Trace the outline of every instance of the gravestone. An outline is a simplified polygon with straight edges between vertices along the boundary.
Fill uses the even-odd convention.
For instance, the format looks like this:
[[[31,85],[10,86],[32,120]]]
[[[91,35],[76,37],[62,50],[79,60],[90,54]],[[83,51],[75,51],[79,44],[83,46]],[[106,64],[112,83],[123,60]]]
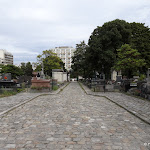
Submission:
[[[2,74],[2,80],[5,81],[11,81],[11,73],[4,73],[6,74]]]
[[[117,75],[116,78],[116,82],[121,82],[122,78],[122,75]]]
[[[16,86],[16,82],[12,80],[11,79],[11,73],[4,73],[6,74],[2,74],[2,79],[0,81],[0,89],[2,87],[6,88],[15,87]]]

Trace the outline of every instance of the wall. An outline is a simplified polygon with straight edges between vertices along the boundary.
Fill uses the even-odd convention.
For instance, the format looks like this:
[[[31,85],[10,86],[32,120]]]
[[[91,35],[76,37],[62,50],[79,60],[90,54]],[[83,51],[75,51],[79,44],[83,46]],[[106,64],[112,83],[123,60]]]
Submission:
[[[67,73],[65,71],[63,74],[63,81],[67,81]]]
[[[52,72],[52,78],[58,80],[56,81],[63,83],[61,82],[67,81],[67,73],[65,72]]]

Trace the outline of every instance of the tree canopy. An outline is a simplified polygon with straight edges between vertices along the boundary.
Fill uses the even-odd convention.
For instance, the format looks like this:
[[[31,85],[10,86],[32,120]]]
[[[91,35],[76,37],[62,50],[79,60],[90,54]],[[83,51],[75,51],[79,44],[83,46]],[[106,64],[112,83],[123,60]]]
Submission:
[[[72,58],[72,65],[73,63],[72,67],[74,74],[82,76],[85,76],[85,71],[87,68],[86,69],[86,64],[85,60],[86,58],[85,54],[86,52],[87,46],[83,40],[82,42],[79,43],[81,44],[76,44],[76,51],[74,52],[74,56]]]
[[[131,26],[131,40],[130,44],[133,48],[137,49],[139,53],[140,53],[142,58],[145,59],[146,63],[147,64],[143,66],[140,70],[140,71],[144,73],[144,72],[148,71],[147,70],[150,66],[150,28],[149,28],[143,23],[136,23],[134,22],[130,24]]]
[[[122,45],[127,44],[129,44],[131,49],[136,49],[140,56],[140,58],[144,59],[145,61],[144,65],[142,65],[139,69],[140,72],[146,74],[148,68],[150,68],[150,30],[145,24],[132,22],[134,23],[129,23],[123,20],[116,19],[116,20],[111,21],[106,23],[105,22],[103,26],[99,26],[95,29],[94,30],[91,35],[88,42],[88,46],[86,46],[85,54],[82,56],[84,59],[85,63],[84,67],[87,68],[88,72],[92,73],[92,72],[96,74],[97,72],[100,74],[105,72],[106,78],[110,78],[111,68],[115,65],[118,60],[117,58],[119,57],[117,49],[120,49]],[[84,69],[81,61],[76,61],[76,64],[80,67],[80,71]],[[76,58],[76,53],[75,56]]]
[[[140,75],[136,73],[140,72],[139,71],[139,70],[141,67],[146,65],[145,61],[146,60],[141,58],[141,54],[135,49],[133,49],[127,44],[124,45],[123,44],[121,48],[116,51],[118,52],[117,55],[118,57],[115,65],[114,68],[119,71],[121,70],[123,75],[125,75],[130,78],[134,75]]]
[[[33,69],[32,68],[32,64],[29,62],[25,63],[21,63],[21,68],[23,72],[23,74],[28,76],[32,76]]]
[[[109,76],[111,68],[114,64],[116,59],[116,55],[117,53],[116,49],[120,48],[122,44],[129,43],[130,39],[130,25],[126,21],[117,19],[113,21],[105,23],[102,27],[97,27],[93,32],[88,41],[89,47],[87,51],[88,55],[87,53],[88,58],[87,58],[90,62],[92,66],[93,70],[94,70],[100,73],[103,72],[108,76]]]
[[[22,69],[14,65],[3,65],[1,66],[2,70],[1,68],[1,73],[11,73],[13,79],[15,79],[20,76],[24,74],[23,73]]]
[[[57,54],[54,53],[50,50],[45,50],[47,51],[43,51],[42,55],[38,55],[37,57],[39,64],[38,66],[37,64],[37,68],[39,69],[42,68],[42,64],[44,67],[44,73],[47,75],[51,76],[52,70],[53,69],[62,69],[64,68],[64,64],[62,60],[58,57],[57,58]]]

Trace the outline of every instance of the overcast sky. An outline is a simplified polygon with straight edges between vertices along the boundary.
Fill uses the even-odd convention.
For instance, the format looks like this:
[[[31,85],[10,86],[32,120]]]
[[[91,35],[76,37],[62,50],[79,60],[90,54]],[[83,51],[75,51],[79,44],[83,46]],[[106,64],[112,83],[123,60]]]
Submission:
[[[36,62],[36,56],[42,53],[43,50],[50,49],[55,47],[64,46],[70,46],[74,47],[83,40],[88,41],[89,37],[93,31],[97,26],[102,26],[106,22],[111,21],[115,19],[122,19],[129,22],[137,22],[144,23],[150,27],[150,0],[0,0],[0,49],[5,49],[10,52],[14,55],[14,64],[18,64],[21,62]]]

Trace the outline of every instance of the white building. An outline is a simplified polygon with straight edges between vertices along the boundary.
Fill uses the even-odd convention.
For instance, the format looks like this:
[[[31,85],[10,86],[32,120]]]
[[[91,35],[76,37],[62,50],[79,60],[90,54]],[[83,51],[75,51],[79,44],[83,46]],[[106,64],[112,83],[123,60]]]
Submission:
[[[75,48],[71,47],[63,46],[65,47],[57,47],[53,49],[52,48],[52,52],[56,53],[59,58],[65,63],[65,68],[69,71],[71,68],[72,56],[74,56],[74,54]]]
[[[5,50],[1,49],[0,50],[0,64],[4,64],[5,65],[9,64],[13,64],[13,55]]]

